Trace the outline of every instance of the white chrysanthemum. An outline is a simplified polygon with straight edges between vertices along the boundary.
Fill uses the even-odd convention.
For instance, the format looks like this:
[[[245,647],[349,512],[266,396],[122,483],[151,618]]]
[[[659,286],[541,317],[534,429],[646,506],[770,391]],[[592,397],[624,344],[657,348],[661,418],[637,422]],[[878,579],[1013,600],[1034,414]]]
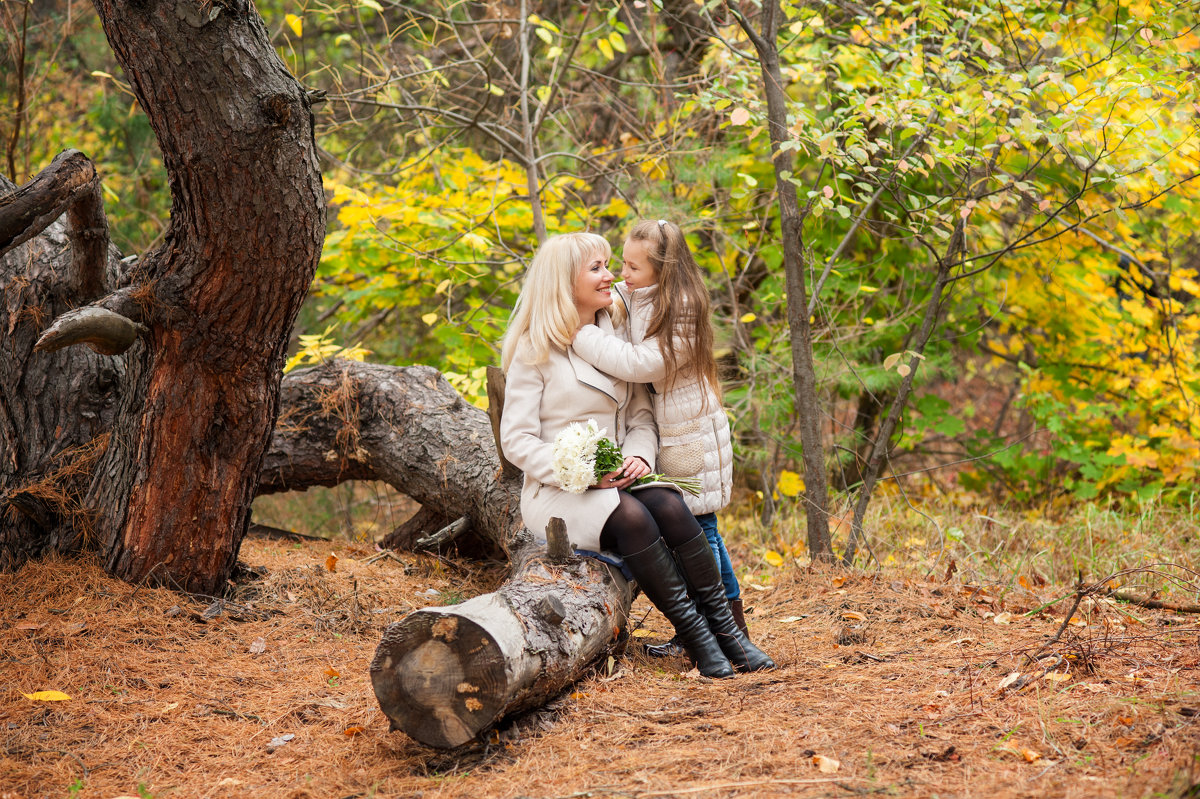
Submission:
[[[584,493],[594,482],[595,455],[597,442],[606,436],[606,430],[600,429],[594,419],[589,419],[587,423],[573,423],[560,432],[554,440],[553,468],[562,488],[569,493]]]

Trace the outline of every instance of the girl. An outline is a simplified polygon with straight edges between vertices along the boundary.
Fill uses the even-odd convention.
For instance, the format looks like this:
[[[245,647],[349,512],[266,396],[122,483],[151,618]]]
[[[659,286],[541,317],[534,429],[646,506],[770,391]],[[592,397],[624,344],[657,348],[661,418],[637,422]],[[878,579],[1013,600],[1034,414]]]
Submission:
[[[607,267],[610,253],[606,240],[593,234],[575,233],[549,238],[535,253],[502,346],[502,365],[508,377],[499,439],[505,456],[525,473],[521,509],[525,525],[535,533],[543,530],[552,516],[565,520],[568,538],[579,551],[616,550],[651,602],[669,619],[702,674],[712,677],[732,677],[734,668],[749,670],[774,667],[774,662],[750,643],[736,626],[724,597],[720,576],[703,532],[677,492],[662,487],[640,489],[636,495],[622,490],[649,473],[654,462],[657,436],[646,388],[604,375],[576,355],[569,342],[584,324],[611,333],[612,276]],[[580,494],[563,491],[553,469],[554,437],[570,424],[594,419],[611,431],[624,456],[622,467]]]
[[[730,430],[718,393],[709,297],[699,269],[679,226],[662,219],[637,223],[630,232],[623,249],[622,283],[616,287],[628,317],[628,343],[596,326],[583,326],[573,341],[574,352],[601,371],[627,381],[650,384],[655,418],[659,433],[658,469],[669,477],[701,479],[701,494],[684,498],[705,533],[720,569],[725,592],[738,627],[745,633],[746,627],[740,591],[724,541],[718,531],[716,512],[729,502],[732,483],[732,454]],[[651,655],[678,654],[677,646],[648,647]]]

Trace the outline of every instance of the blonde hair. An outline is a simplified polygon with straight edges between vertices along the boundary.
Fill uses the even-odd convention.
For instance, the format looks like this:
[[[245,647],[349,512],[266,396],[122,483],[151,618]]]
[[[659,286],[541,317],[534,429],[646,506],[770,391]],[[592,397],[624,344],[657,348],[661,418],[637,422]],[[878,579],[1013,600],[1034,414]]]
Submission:
[[[606,260],[611,257],[611,247],[603,237],[592,233],[580,232],[552,236],[539,246],[527,271],[524,285],[514,307],[502,345],[501,367],[506,373],[514,358],[519,356],[524,363],[537,364],[547,360],[551,347],[566,351],[579,325],[579,317],[574,298],[576,281],[581,271],[591,258],[599,254]]]
[[[701,271],[692,254],[682,230],[674,223],[661,219],[640,221],[628,233],[628,240],[644,242],[649,262],[655,272],[658,289],[646,336],[658,336],[659,348],[667,368],[667,386],[671,386],[680,374],[693,375],[705,379],[719,399],[721,394],[713,351],[714,335],[711,322],[710,299]]]

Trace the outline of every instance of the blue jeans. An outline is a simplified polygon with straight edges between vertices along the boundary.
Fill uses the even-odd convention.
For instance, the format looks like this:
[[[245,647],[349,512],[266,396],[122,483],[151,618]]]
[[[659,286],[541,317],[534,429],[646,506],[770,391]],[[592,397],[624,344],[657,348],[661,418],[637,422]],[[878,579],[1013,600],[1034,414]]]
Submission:
[[[703,530],[716,559],[727,599],[732,601],[740,597],[740,587],[734,573],[730,557],[724,542],[718,530],[718,521],[715,513],[706,513],[695,517]]]

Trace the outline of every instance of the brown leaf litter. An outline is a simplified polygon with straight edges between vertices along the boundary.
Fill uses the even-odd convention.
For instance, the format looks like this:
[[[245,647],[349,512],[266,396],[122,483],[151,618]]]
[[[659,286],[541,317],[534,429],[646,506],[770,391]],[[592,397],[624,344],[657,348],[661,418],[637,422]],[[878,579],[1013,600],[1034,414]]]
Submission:
[[[1068,601],[1026,616],[1052,595],[998,598],[1000,590],[897,576],[785,570],[767,590],[747,591],[752,637],[782,665],[777,671],[709,682],[682,661],[648,659],[640,647],[655,637],[634,638],[624,659],[603,667],[542,710],[520,717],[459,752],[437,752],[389,730],[372,694],[367,668],[384,626],[412,609],[493,590],[503,570],[408,553],[382,558],[353,545],[249,540],[243,545],[242,560],[253,567],[220,602],[112,581],[95,565],[49,559],[0,578],[0,797],[405,797],[617,797],[930,796],[1180,796],[1200,779],[1200,632],[1195,618],[1096,601],[1083,604],[1059,641],[1039,652],[1061,625]],[[670,625],[640,597],[633,618],[664,638]],[[70,700],[35,702],[22,694],[62,690]],[[326,568],[336,550],[336,572]]]

